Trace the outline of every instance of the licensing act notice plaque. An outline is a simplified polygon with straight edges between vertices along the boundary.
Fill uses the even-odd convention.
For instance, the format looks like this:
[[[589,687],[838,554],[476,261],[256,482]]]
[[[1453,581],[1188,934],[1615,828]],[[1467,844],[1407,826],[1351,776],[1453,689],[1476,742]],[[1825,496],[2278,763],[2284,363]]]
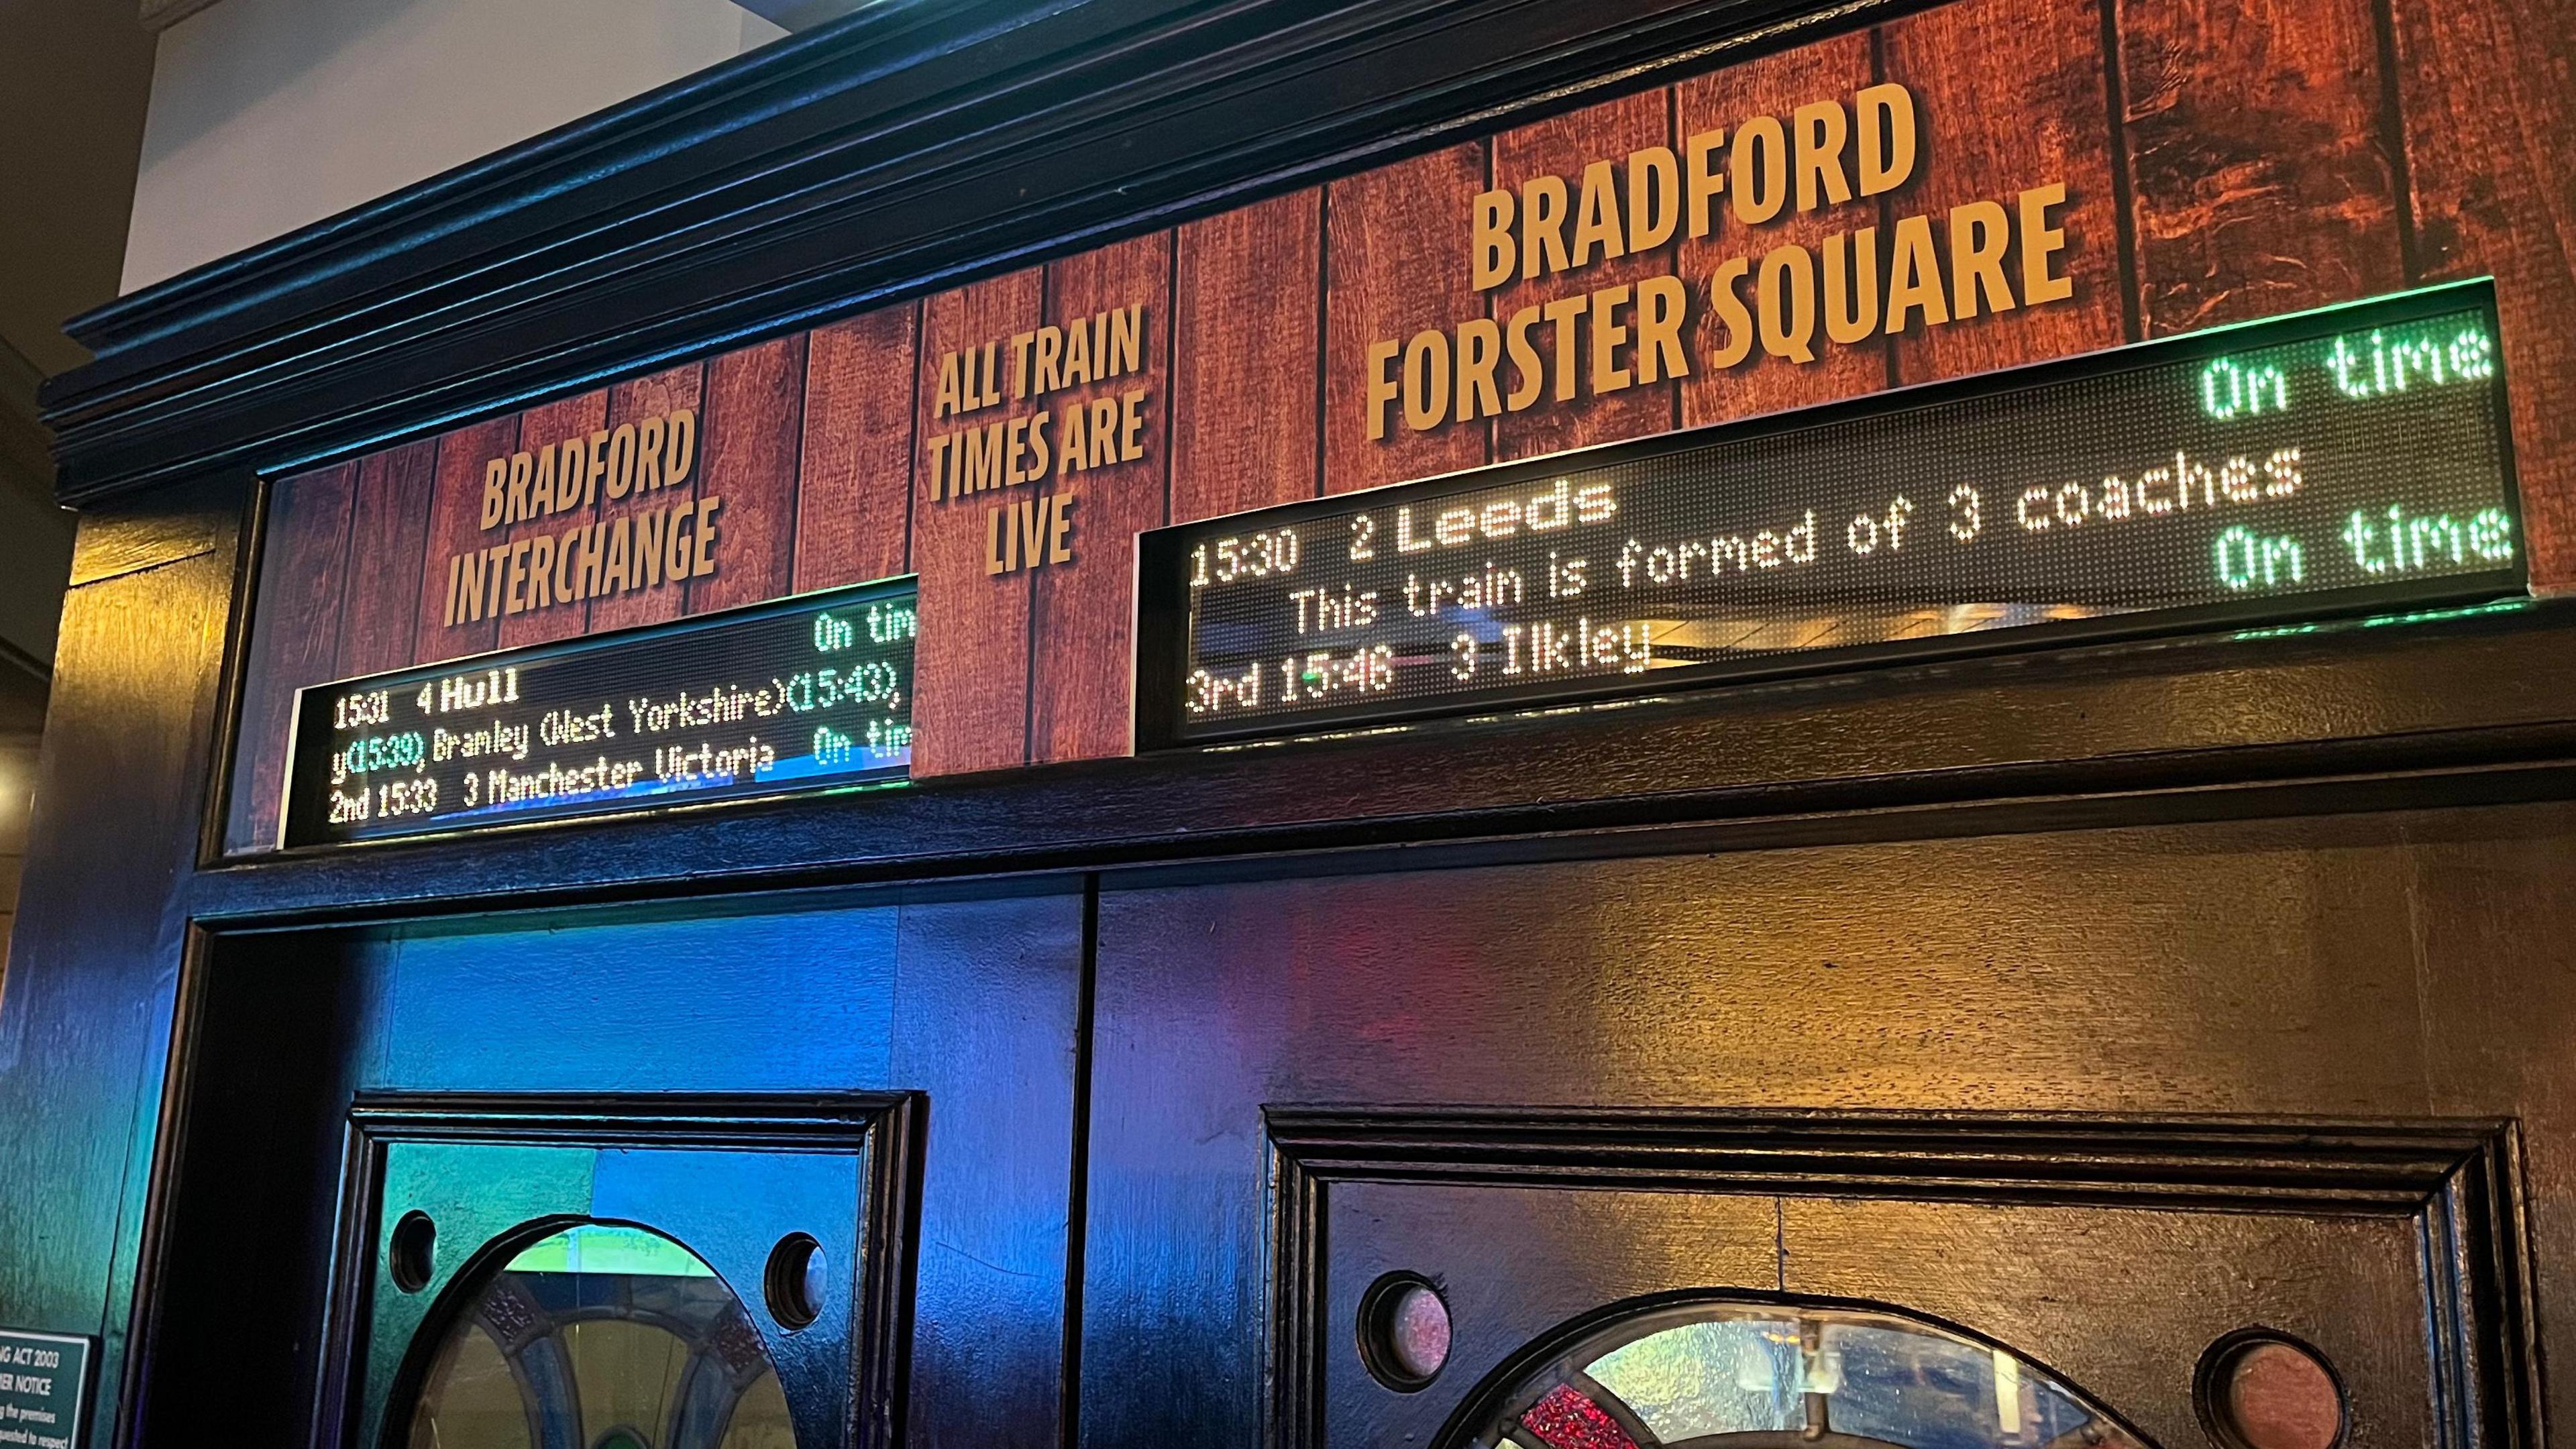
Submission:
[[[2494,597],[2522,591],[2525,576],[2492,282],[2479,280],[1810,409],[1153,531],[1141,536],[1137,730],[1140,749],[1662,689],[1684,684],[2024,643]]]
[[[293,846],[887,781],[910,773],[917,585],[903,578],[665,624],[307,688],[298,694],[283,815],[283,843]]]

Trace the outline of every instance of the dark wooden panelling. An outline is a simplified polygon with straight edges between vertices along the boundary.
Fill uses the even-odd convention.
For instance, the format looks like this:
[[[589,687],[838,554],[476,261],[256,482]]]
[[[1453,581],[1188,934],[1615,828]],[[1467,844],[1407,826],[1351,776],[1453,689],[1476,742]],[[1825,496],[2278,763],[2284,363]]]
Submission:
[[[2499,1224],[2506,1232],[2531,1236],[2533,1281],[2526,1286],[2544,1305],[2559,1302],[2576,1280],[2576,1097],[2566,1086],[2567,1042],[2576,1031],[2576,975],[2569,972],[2567,944],[2576,928],[2576,894],[2566,887],[2576,876],[2576,837],[2563,807],[2531,806],[2474,817],[2442,816],[2408,821],[2409,890],[2423,975],[2429,1090],[2434,1111],[2512,1113],[2519,1119],[2528,1222]],[[2576,1385],[2557,1374],[2540,1402],[2542,1420],[2576,1411]]]
[[[88,493],[266,455],[317,458],[696,350],[712,339],[757,336],[1081,245],[1144,218],[1174,218],[1535,115],[1573,95],[1624,90],[1641,69],[1689,70],[1921,0],[1597,0],[1554,6],[1510,0],[1251,0],[1216,17],[1185,0],[978,0],[962,5],[876,11],[661,90],[81,320],[78,335],[105,359],[46,392],[50,416],[71,455],[64,486]]]
[[[722,355],[709,362],[700,426],[701,458],[697,497],[718,500],[714,573],[687,583],[687,612],[694,614],[764,601],[790,592],[797,521],[797,492],[807,347],[805,335],[797,334]]]
[[[1076,1233],[1069,1202],[1080,1157],[1075,1116],[1085,927],[1083,895],[1070,893],[970,898],[912,897],[901,906],[888,1084],[929,1095],[934,1143],[926,1156],[906,1443],[930,1449],[1056,1449],[1061,1443],[1069,1268]]]
[[[2571,90],[2571,66],[2576,66],[2576,11],[2560,0],[2397,0],[2393,12],[2417,264],[2425,281],[2495,274],[2517,457],[2535,582],[2560,589],[2576,586],[2576,90]]]
[[[1991,198],[2012,209],[2023,189],[2063,182],[2068,200],[2049,214],[2067,237],[2058,272],[2076,283],[2072,298],[1927,329],[1920,324],[1894,342],[1896,381],[1910,383],[1964,375],[2118,345],[2124,338],[2113,164],[2100,13],[2093,0],[1961,0],[1882,27],[1886,79],[1906,84],[1918,96],[1924,147],[1914,180],[1889,195],[1888,215],[1929,214],[1945,225],[1951,206]]]
[[[437,441],[424,440],[364,458],[356,465],[350,534],[352,567],[348,570],[345,610],[334,674],[345,677],[403,668],[413,663],[418,613],[423,597],[424,548],[436,472]]]
[[[2382,82],[2371,0],[2135,0],[2117,5],[2127,156],[2135,195],[2139,310],[2146,336],[2162,335],[2398,290],[2406,281],[2382,103]]]
[[[272,486],[246,674],[258,684],[243,695],[226,849],[257,849],[275,845],[285,770],[285,748],[297,689],[336,677],[352,510],[351,483],[358,465],[346,464],[281,480]]]
[[[2360,818],[1984,839],[1109,891],[1100,900],[1083,1406],[1089,1442],[1259,1442],[1269,1153],[1261,1107],[1285,1103],[1691,1106],[2165,1112],[2422,1112],[2425,1080],[2408,905],[2388,820]]]
[[[698,455],[686,482],[649,495],[650,503],[629,497],[614,507],[628,511],[647,506],[669,508],[697,498],[706,463],[708,440],[703,418],[707,364],[694,363],[619,384],[611,389],[607,423],[612,427],[689,409],[700,412]],[[596,632],[669,621],[681,616],[685,590],[665,586],[633,590],[589,600],[590,630]]]
[[[1453,332],[1457,322],[1482,314],[1484,300],[1474,292],[1461,227],[1488,175],[1488,146],[1478,143],[1453,146],[1331,183],[1326,189],[1326,373],[1323,418],[1324,491],[1338,493],[1480,465],[1489,461],[1490,428],[1482,421],[1461,426],[1452,421],[1415,433],[1405,423],[1400,400],[1387,404],[1385,437],[1368,437],[1367,354],[1372,344],[1391,342],[1400,348],[1420,329]],[[1401,352],[1388,366],[1390,376],[1402,364]]]
[[[487,533],[480,528],[485,462],[514,452],[520,435],[518,419],[509,416],[451,432],[440,437],[424,554],[414,662],[425,663],[489,651],[495,647],[499,622],[488,613],[479,621],[467,622],[460,606],[457,625],[446,624],[451,557],[494,545],[506,535],[499,525]]]
[[[905,573],[909,539],[910,463],[914,442],[919,306],[910,304],[883,309],[815,330],[809,340],[794,548],[793,589],[799,593]]]
[[[2449,1404],[2437,1421],[2423,1338],[2428,1283],[2421,1271],[2421,1228],[2407,1217],[2292,1216],[1843,1201],[1804,1197],[1784,1200],[1781,1231],[1787,1292],[1891,1302],[1999,1337],[2119,1413],[2158,1445],[2207,1442],[2194,1410],[2193,1373],[2201,1354],[2216,1338],[2257,1321],[2316,1346],[2341,1375],[2351,1445],[2455,1443],[2454,1433],[2473,1422],[2474,1408]]]
[[[1027,490],[1004,489],[935,500],[929,495],[929,438],[1021,411],[1008,401],[988,411],[934,419],[932,412],[943,354],[999,340],[1005,360],[1010,337],[1040,325],[1045,273],[1032,268],[934,296],[925,301],[920,352],[920,418],[914,465],[913,563],[922,579],[915,679],[916,777],[1022,765],[1026,760],[1032,586],[1025,575],[986,575],[986,511]]]
[[[606,391],[593,391],[527,411],[520,416],[520,448],[530,450],[557,448],[571,438],[586,438],[606,425],[608,398]],[[495,645],[506,650],[579,636],[589,624],[586,603],[551,602],[543,608],[532,607],[501,617]],[[541,514],[508,527],[505,534],[511,541],[542,536],[556,538],[575,525],[600,515],[607,500],[603,497],[590,509]],[[531,559],[531,582],[523,588],[523,601],[534,605],[533,563]]]
[[[1170,511],[1174,522],[1193,521],[1310,497],[1319,491],[1316,432],[1319,389],[1322,189],[1312,187],[1178,228],[1177,236]]]
[[[1532,177],[1551,173],[1567,182],[1571,210],[1565,236],[1571,245],[1586,164],[1606,159],[1624,199],[1629,152],[1672,143],[1672,94],[1668,87],[1642,92],[1496,135],[1491,144],[1492,186],[1516,193]],[[1492,422],[1494,460],[1521,458],[1665,431],[1675,426],[1677,384],[1670,379],[1605,395],[1593,394],[1591,360],[1596,319],[1588,317],[1577,327],[1575,400],[1560,404],[1551,388],[1527,412],[1508,413]],[[1519,309],[1672,272],[1676,248],[1670,244],[1561,273],[1507,283],[1488,296],[1490,315],[1507,322]],[[1446,222],[1447,243],[1462,259],[1469,241],[1465,215],[1433,213]],[[1613,312],[1628,329],[1631,346],[1618,356],[1633,372],[1637,309],[1632,291],[1628,305]],[[1553,328],[1542,319],[1537,334],[1543,355],[1551,354]],[[1501,369],[1500,390],[1509,391],[1514,370],[1507,362]]]
[[[1165,523],[1171,397],[1172,233],[1157,232],[1054,264],[1048,268],[1048,321],[1065,326],[1106,310],[1143,305],[1143,371],[1056,394],[1042,401],[1058,418],[1049,431],[1060,458],[1050,478],[1012,495],[1014,503],[1041,493],[1075,495],[1074,562],[1037,569],[1032,621],[1029,753],[1034,762],[1098,758],[1128,753],[1132,736],[1130,705],[1134,626],[1135,534]],[[1099,399],[1119,400],[1139,388],[1145,392],[1141,458],[1083,472],[1064,471],[1062,417],[1067,406]]]
[[[155,498],[139,504],[107,505],[83,512],[66,584],[73,587],[209,552],[235,533],[236,521],[199,509],[173,507],[169,499]]]
[[[353,1093],[527,1093],[592,1104],[602,1091],[716,1094],[811,1107],[810,1093],[922,1092],[943,1150],[927,1153],[919,1203],[917,1288],[906,1444],[1053,1449],[1061,1387],[1084,897],[1077,888],[820,896],[681,912],[636,910],[491,918],[460,929],[433,926],[375,934],[296,933],[221,941],[198,976],[192,1032],[202,1045],[183,1091],[165,1297],[156,1340],[154,1430],[182,1441],[219,1385],[256,1370],[263,1390],[228,1411],[253,1443],[304,1442],[343,1124]],[[671,1002],[687,1001],[689,1031],[674,1032]],[[476,1246],[441,1233],[441,1255]]]
[[[37,801],[0,1025],[0,1119],[11,1123],[9,1192],[0,1195],[0,1301],[13,1325],[104,1337],[87,1442],[113,1443],[138,1254],[180,958],[189,936],[178,888],[197,852],[227,619],[237,602],[235,536],[223,536],[213,552],[72,589],[66,599]],[[245,487],[233,494],[234,516],[247,504]]]
[[[1680,385],[1680,424],[1694,426],[1822,403],[1877,390],[1888,382],[1887,342],[1878,336],[1847,347],[1819,339],[1815,363],[1766,356],[1758,344],[1744,363],[1720,373],[1705,361],[1727,339],[1708,302],[1711,273],[1725,261],[1741,255],[1757,272],[1765,249],[1793,242],[1820,253],[1827,235],[1876,227],[1881,246],[1887,237],[1875,202],[1858,199],[1849,204],[1787,215],[1755,232],[1738,226],[1722,206],[1720,223],[1706,236],[1676,242],[1678,268],[1693,297],[1693,323],[1687,338],[1695,372]],[[1722,127],[1729,132],[1752,115],[1788,118],[1800,104],[1827,99],[1845,100],[1875,80],[1871,34],[1862,31],[1681,82],[1674,87],[1677,146],[1694,134]]]

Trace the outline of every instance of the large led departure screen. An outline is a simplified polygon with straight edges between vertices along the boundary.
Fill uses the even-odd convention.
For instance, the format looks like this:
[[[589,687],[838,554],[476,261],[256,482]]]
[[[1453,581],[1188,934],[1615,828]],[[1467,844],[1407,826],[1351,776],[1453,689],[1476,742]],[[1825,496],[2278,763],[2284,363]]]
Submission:
[[[284,816],[286,845],[303,845],[884,780],[909,772],[917,587],[909,580],[842,590],[684,622],[305,689],[299,695]]]
[[[2522,554],[2491,284],[2478,282],[2142,345],[2029,369],[1152,532],[1142,550],[1138,733],[1144,747],[1583,696],[1896,655],[2232,619],[2288,618],[2385,603],[2492,597],[2522,587]]]

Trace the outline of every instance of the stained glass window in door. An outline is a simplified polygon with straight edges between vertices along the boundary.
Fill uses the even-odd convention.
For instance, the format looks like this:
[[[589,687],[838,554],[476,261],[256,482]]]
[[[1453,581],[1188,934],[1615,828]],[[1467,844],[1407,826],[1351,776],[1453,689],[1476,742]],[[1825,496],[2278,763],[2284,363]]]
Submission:
[[[2133,1432],[2012,1351],[1905,1314],[1877,1308],[1718,1300],[1653,1306],[1576,1336],[1562,1353],[1489,1393],[1471,1425],[1475,1449],[1998,1449],[2148,1449]]]
[[[546,1237],[513,1256],[447,1325],[410,1416],[411,1449],[796,1449],[786,1401],[761,1339],[740,1301],[712,1269],[677,1242],[638,1227],[586,1223]]]

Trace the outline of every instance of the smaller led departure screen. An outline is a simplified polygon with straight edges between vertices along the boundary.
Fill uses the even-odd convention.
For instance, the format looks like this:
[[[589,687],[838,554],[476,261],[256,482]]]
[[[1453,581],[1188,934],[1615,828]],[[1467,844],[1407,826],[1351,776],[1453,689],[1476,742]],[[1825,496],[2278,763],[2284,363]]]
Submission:
[[[285,812],[285,844],[304,845],[902,778],[909,773],[917,587],[903,579],[684,622],[305,689],[299,695]]]
[[[1156,531],[1142,543],[1139,743],[1160,745],[1530,701],[1652,690],[1693,680],[1993,644],[2043,626],[2072,637],[2211,620],[2285,618],[2372,604],[2491,597],[2520,588],[2523,564],[2490,283],[2475,282],[1791,414]]]

